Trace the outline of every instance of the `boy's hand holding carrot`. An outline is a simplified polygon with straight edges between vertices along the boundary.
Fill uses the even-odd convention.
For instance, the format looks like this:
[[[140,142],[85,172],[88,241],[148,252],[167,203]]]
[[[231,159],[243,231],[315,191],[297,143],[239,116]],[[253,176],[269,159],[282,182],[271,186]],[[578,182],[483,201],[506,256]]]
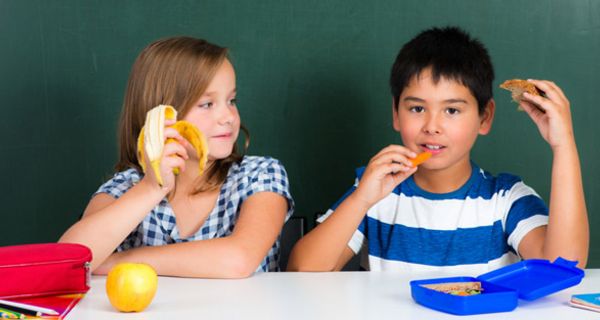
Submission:
[[[430,157],[431,153],[423,153],[418,155],[406,147],[398,145],[390,145],[382,150],[372,158],[367,166],[355,192],[354,197],[369,207],[376,203],[392,192],[395,187],[415,172],[418,165]]]

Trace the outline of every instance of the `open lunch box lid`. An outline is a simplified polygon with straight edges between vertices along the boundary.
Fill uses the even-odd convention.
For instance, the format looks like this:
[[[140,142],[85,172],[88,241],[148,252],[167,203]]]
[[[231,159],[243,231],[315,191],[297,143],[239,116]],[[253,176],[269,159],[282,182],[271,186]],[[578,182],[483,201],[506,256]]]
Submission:
[[[459,315],[464,315],[512,311],[517,307],[518,299],[533,300],[579,284],[584,276],[584,271],[576,267],[577,262],[567,260],[559,257],[553,262],[538,259],[524,260],[476,277],[456,277],[415,280],[410,282],[412,297],[417,303],[436,310]],[[481,282],[481,294],[462,296],[450,294],[423,286],[428,285],[447,283],[469,282]]]

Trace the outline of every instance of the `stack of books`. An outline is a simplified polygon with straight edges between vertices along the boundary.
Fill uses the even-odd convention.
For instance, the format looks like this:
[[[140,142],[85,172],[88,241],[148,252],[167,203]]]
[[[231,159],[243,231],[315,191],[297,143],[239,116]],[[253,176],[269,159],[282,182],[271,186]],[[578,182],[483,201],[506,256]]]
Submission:
[[[570,301],[570,305],[574,307],[585,309],[593,311],[600,312],[600,293],[591,293],[587,294],[577,294],[572,296]]]
[[[84,294],[68,294],[70,295],[48,296],[29,298],[23,298],[7,300],[0,300],[0,318],[5,319],[35,319],[58,320],[63,319],[84,296]]]

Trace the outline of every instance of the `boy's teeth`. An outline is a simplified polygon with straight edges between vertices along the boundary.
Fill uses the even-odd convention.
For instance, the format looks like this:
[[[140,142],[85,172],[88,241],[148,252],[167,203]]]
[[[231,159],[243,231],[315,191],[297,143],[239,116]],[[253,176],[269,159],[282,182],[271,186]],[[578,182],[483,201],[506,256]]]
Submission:
[[[437,150],[441,148],[441,146],[433,145],[426,145],[426,147],[433,150]]]

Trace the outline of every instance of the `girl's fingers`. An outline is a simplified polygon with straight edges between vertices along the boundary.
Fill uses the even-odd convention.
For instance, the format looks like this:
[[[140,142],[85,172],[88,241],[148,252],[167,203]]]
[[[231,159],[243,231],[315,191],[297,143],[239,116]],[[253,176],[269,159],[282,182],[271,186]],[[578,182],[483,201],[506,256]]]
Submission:
[[[174,139],[185,148],[191,147],[188,141],[184,138],[181,135],[178,131],[172,128],[165,128],[164,135],[165,139]]]
[[[181,172],[185,171],[185,161],[183,158],[175,156],[171,156],[173,157],[167,157],[162,160],[162,164],[163,162],[169,169],[179,168]]]
[[[186,160],[189,159],[189,155],[187,154],[187,150],[181,144],[177,142],[170,142],[166,144],[163,150],[163,157],[165,158],[174,156],[174,155],[182,158]]]

